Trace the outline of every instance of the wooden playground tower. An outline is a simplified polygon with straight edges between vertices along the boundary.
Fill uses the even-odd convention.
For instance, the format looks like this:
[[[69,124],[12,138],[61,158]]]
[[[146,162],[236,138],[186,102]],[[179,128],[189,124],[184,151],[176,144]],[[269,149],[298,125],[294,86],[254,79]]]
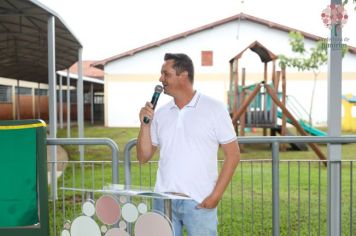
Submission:
[[[285,69],[275,72],[275,64],[278,57],[273,53],[257,41],[255,41],[230,60],[230,90],[228,96],[229,109],[236,132],[238,136],[245,136],[245,128],[263,128],[263,135],[267,136],[267,129],[271,129],[271,135],[276,135],[277,129],[283,137],[287,134],[286,124],[287,120],[294,125],[298,132],[305,137],[309,134],[303,128],[298,121],[286,107],[286,76]],[[256,53],[260,58],[264,66],[263,80],[258,83],[246,86],[246,72],[244,67],[240,77],[239,72],[239,60],[247,49],[249,49]],[[325,156],[315,143],[308,144],[321,160],[326,160]],[[268,63],[272,61],[271,83],[268,82]],[[281,126],[277,126],[277,117],[281,118],[282,122]],[[280,79],[282,83],[282,91],[278,92]],[[277,111],[278,106],[282,112]]]

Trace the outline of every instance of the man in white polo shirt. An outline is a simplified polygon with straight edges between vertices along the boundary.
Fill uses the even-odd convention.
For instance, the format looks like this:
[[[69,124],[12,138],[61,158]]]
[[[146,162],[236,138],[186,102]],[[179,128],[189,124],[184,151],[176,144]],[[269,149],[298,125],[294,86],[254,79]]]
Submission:
[[[231,179],[240,159],[240,153],[231,119],[224,104],[206,96],[193,89],[194,77],[194,67],[191,59],[186,54],[173,54],[167,53],[164,58],[164,62],[161,69],[160,81],[163,86],[165,94],[172,96],[173,100],[154,112],[152,104],[148,101],[139,113],[141,124],[137,145],[137,151],[139,163],[145,163],[151,159],[158,147],[160,151],[160,156],[155,191],[162,192],[168,192],[189,197],[194,200],[172,200],[172,209],[173,227],[176,236],[181,236],[185,225],[189,236],[217,236],[217,206],[225,190]],[[220,174],[218,175],[217,154],[220,144],[225,156],[225,160]],[[144,123],[144,117],[150,118],[150,123]]]

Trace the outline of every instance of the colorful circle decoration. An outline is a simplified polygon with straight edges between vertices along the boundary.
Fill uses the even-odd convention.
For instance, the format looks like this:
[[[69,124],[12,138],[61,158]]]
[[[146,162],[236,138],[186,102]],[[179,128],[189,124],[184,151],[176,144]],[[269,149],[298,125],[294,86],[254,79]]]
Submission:
[[[138,210],[134,204],[130,203],[126,203],[122,208],[122,215],[123,219],[130,223],[132,223],[136,221],[139,214]]]
[[[104,195],[100,197],[96,203],[96,214],[100,221],[105,224],[110,225],[112,225],[118,222],[120,218],[121,214],[121,209],[119,204],[117,200],[112,196],[108,195]]]
[[[335,4],[331,4],[326,7],[322,12],[321,17],[324,24],[324,25],[330,29],[335,26],[337,30],[338,30],[346,24],[348,20],[348,15],[346,10],[343,5]]]
[[[64,224],[63,228],[67,230],[69,230],[71,226],[71,223],[68,219]]]
[[[135,235],[138,236],[146,236],[150,235],[159,236],[171,236],[173,235],[173,231],[171,223],[163,216],[162,215],[155,212],[149,212],[140,216],[137,221],[135,225]]]
[[[125,221],[120,221],[119,224],[119,228],[125,230],[127,227],[127,223],[126,225]]]
[[[138,208],[139,213],[143,214],[147,212],[147,205],[143,203],[140,203],[137,208]]]
[[[122,202],[123,198],[119,201],[123,204],[122,209],[117,199],[111,195],[103,195],[98,199],[96,203],[90,199],[83,203],[82,208],[82,215],[76,218],[72,221],[65,221],[60,236],[131,236],[130,224],[134,225],[134,236],[173,236],[173,231],[172,224],[168,218],[156,212],[148,212],[148,206],[144,203],[139,203],[138,206],[129,202],[127,198]],[[94,220],[96,219],[100,220],[103,223],[99,228],[99,224]]]
[[[106,233],[108,229],[106,225],[102,225],[100,228],[102,233]]]
[[[120,199],[120,203],[124,203],[123,204],[127,202],[127,197],[125,196],[120,196],[119,201]]]
[[[91,218],[87,216],[78,216],[73,222],[71,226],[70,235],[73,236],[81,236],[85,235],[86,236],[101,236],[101,233],[99,227],[95,221]]]
[[[82,213],[83,211],[84,215],[92,217],[90,216],[93,216],[95,213],[95,209],[94,202],[91,200],[89,200],[85,202],[82,207]]]

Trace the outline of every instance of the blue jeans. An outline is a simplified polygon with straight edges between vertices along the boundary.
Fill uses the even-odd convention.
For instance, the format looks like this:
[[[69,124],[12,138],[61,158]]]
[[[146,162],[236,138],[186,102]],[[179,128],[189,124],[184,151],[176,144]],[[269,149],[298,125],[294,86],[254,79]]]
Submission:
[[[174,232],[174,236],[183,236],[183,225],[187,230],[189,236],[217,236],[217,208],[212,209],[196,208],[198,202],[191,200],[172,200],[172,221]],[[159,212],[164,213],[164,201],[161,199],[154,199],[153,205],[153,209]]]

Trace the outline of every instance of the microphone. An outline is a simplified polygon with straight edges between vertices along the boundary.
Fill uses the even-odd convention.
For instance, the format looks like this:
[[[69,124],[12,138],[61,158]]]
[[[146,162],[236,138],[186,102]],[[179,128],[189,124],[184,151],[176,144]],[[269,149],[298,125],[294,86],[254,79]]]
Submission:
[[[153,110],[154,110],[156,106],[160,95],[163,90],[163,87],[160,85],[156,85],[154,91],[154,93],[151,100],[151,104],[153,105]],[[145,124],[147,124],[151,121],[150,120],[148,117],[143,117],[145,118],[143,120]]]

